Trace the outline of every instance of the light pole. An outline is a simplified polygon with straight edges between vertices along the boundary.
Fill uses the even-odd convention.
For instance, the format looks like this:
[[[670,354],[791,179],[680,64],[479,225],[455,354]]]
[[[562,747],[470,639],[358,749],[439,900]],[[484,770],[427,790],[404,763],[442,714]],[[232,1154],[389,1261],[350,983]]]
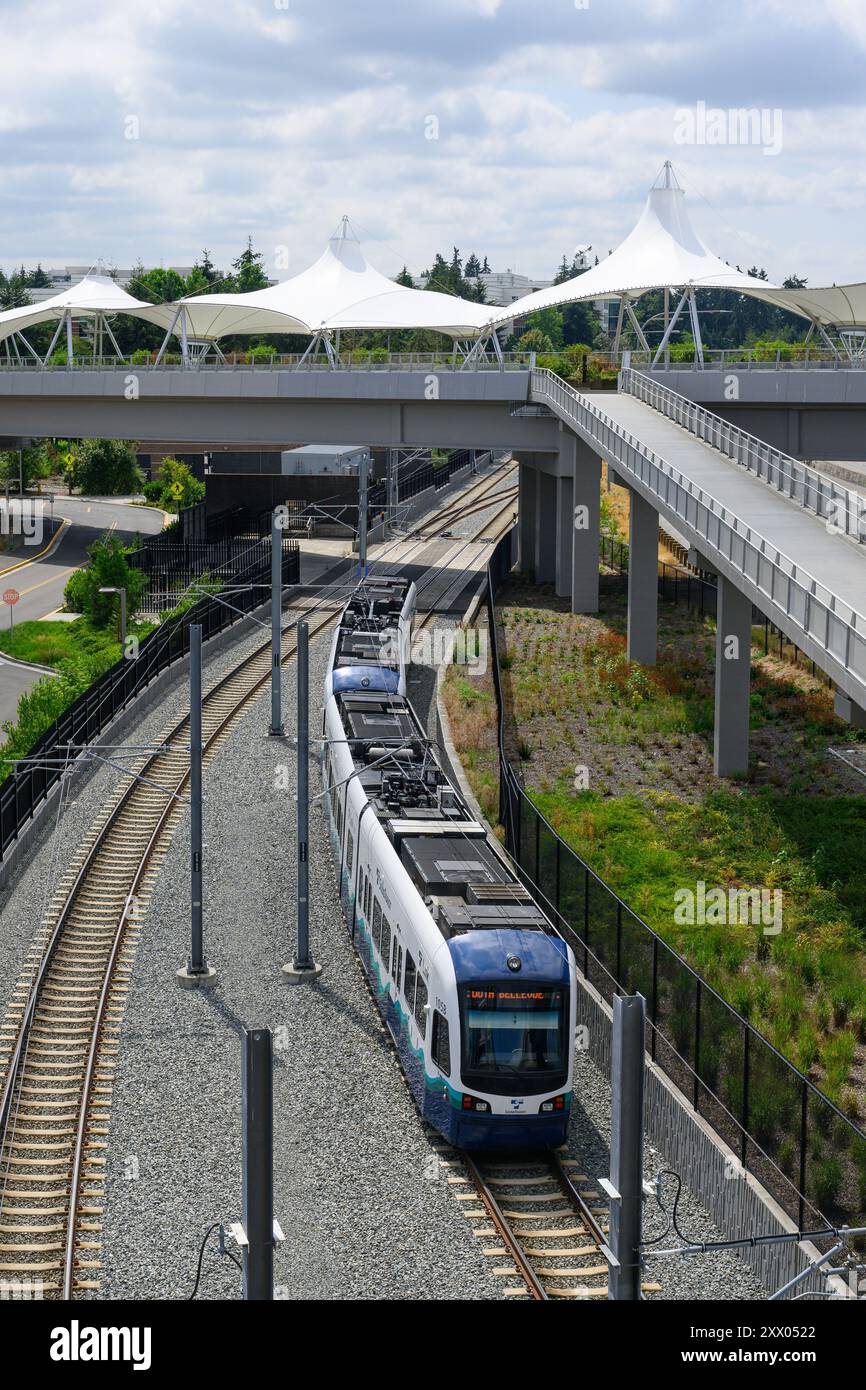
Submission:
[[[117,593],[120,597],[120,629],[121,645],[124,653],[126,649],[127,625],[127,595],[125,587],[110,586],[100,587],[99,593]]]

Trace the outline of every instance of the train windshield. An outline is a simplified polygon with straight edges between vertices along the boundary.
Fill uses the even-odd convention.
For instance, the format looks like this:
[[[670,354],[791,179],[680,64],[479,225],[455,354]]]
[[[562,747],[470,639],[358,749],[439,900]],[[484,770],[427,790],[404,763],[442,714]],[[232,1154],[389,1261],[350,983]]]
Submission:
[[[468,985],[463,988],[463,1074],[466,1081],[497,1091],[513,1089],[516,1078],[522,1089],[554,1089],[567,1070],[566,1039],[566,990],[558,986],[532,985],[518,988],[504,983],[493,985]]]

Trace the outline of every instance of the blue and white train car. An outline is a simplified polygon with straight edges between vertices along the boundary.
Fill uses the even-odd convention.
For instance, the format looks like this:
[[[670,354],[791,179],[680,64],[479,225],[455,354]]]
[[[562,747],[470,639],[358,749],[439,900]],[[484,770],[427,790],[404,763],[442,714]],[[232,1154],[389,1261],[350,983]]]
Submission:
[[[416,587],[414,582],[396,577],[378,576],[368,578],[359,584],[343,613],[333,641],[325,684],[325,702],[336,688],[355,688],[373,682],[373,687],[406,695],[406,672],[410,663],[412,624],[416,603]]]
[[[565,1140],[572,1092],[576,988],[574,956],[541,912],[445,774],[405,694],[405,662],[342,664],[346,648],[340,627],[325,684],[323,767],[344,910],[352,937],[422,1113],[445,1138],[459,1147],[516,1149],[556,1147]],[[391,614],[395,625],[410,613],[407,580],[391,579]],[[367,580],[347,605],[349,642],[356,630],[356,614],[368,606]]]

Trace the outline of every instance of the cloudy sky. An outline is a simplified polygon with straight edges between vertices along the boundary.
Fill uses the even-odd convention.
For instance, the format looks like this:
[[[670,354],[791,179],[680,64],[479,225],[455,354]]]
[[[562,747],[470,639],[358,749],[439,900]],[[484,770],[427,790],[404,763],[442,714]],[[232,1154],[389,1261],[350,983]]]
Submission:
[[[814,284],[866,278],[863,226],[866,168],[862,155],[866,0],[435,0],[216,0],[157,0],[147,3],[0,0],[3,63],[0,87],[0,264],[35,263],[188,264],[206,244],[217,266],[229,263],[251,234],[274,276],[296,273],[316,257],[344,211],[350,215],[374,264],[393,275],[405,260],[416,273],[452,243],[488,256],[493,267],[549,277],[563,254],[589,242],[602,256],[628,232],[664,159],[672,158],[696,225],[713,250],[734,263],[764,265],[773,279],[796,271]],[[764,110],[764,128],[744,144],[727,114],[738,107]]]

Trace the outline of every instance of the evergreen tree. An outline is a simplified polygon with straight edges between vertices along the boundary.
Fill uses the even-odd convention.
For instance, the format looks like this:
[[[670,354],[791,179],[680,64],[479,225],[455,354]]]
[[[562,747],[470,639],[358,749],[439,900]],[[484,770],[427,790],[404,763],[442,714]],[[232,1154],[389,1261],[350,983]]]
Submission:
[[[34,288],[45,288],[51,286],[51,281],[47,274],[43,270],[40,262],[35,270],[28,275],[28,284]]]
[[[249,235],[246,248],[232,264],[236,273],[233,278],[233,289],[240,294],[268,287],[268,279],[262,267],[263,254],[253,250],[252,239]]]
[[[7,310],[22,307],[31,303],[30,297],[27,292],[26,277],[18,272],[13,272],[8,278],[0,269],[0,310]]]
[[[210,258],[208,249],[204,247],[198,260],[193,267],[193,271],[198,271],[208,284],[212,284],[221,279],[220,273],[215,268]]]

